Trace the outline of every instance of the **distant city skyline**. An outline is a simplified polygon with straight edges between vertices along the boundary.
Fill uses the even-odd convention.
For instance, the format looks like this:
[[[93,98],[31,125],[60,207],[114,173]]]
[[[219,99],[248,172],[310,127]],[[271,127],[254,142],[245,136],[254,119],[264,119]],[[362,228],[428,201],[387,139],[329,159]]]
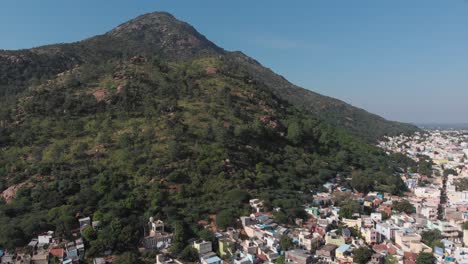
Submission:
[[[165,11],[190,24],[216,44],[228,50],[240,50],[294,83],[307,89],[342,100],[388,119],[419,124],[424,123],[468,123],[468,79],[465,71],[468,67],[468,2],[463,0],[442,1],[438,0],[399,0],[385,1],[357,0],[351,1],[327,0],[286,2],[282,1],[254,1],[240,0],[233,2],[211,0],[199,1],[167,0],[141,1],[119,0],[98,2],[87,0],[73,2],[53,0],[5,0],[0,11],[0,49],[20,49],[55,43],[72,42],[103,33],[128,20],[148,12]]]

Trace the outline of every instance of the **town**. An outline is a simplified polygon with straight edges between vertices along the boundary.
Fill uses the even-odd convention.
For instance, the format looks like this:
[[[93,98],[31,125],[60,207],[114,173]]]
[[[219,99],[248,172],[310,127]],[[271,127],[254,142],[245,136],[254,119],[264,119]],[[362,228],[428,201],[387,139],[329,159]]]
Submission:
[[[153,263],[162,264],[196,262],[204,264],[219,264],[223,263],[244,264],[273,263],[283,264],[338,263],[342,264],[361,263],[383,264],[388,263],[468,263],[468,195],[468,131],[427,131],[409,136],[387,137],[378,145],[389,153],[404,154],[416,162],[428,164],[417,172],[410,170],[400,175],[408,190],[401,196],[373,191],[364,194],[353,190],[342,183],[348,180],[337,177],[323,185],[321,192],[310,192],[314,202],[304,204],[305,218],[296,218],[293,224],[282,221],[284,214],[281,208],[271,208],[260,199],[250,199],[251,214],[240,217],[232,227],[218,228],[214,222],[202,221],[198,223],[212,236],[207,238],[194,238],[189,241],[191,247],[184,260],[171,257],[170,250],[174,237],[162,220],[149,218],[139,245],[140,252],[154,252]],[[85,253],[86,238],[99,226],[99,222],[83,216],[78,222],[79,228],[68,238],[57,238],[52,230],[40,235],[23,248],[14,251],[0,250],[1,264],[87,263],[100,264],[112,263],[117,258],[110,252],[101,252],[102,257],[87,259]]]

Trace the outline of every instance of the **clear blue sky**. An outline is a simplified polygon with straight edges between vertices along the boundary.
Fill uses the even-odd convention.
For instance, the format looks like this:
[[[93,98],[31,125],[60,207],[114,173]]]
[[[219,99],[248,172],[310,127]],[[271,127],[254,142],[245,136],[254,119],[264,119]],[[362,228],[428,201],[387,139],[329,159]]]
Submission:
[[[71,42],[105,32],[123,22],[141,14],[154,11],[168,11],[180,19],[188,22],[215,43],[228,50],[241,50],[296,84],[320,93],[338,98],[393,120],[412,122],[468,122],[468,0],[296,0],[292,1],[276,0],[238,0],[232,1],[210,0],[40,0],[2,0],[0,11],[0,49],[18,49],[60,42]]]

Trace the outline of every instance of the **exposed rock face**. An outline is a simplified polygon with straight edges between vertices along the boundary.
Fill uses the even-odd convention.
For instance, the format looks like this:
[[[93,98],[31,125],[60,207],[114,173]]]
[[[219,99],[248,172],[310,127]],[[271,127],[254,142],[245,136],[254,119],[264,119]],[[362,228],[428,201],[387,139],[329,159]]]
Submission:
[[[97,101],[101,101],[105,100],[108,94],[108,91],[104,89],[97,89],[92,92],[92,94],[96,99]]]
[[[33,186],[32,184],[27,182],[24,182],[19,184],[13,185],[11,186],[2,192],[1,192],[0,196],[7,204],[11,203],[16,196],[17,193],[19,189],[20,189],[23,187],[27,187],[29,188]]]

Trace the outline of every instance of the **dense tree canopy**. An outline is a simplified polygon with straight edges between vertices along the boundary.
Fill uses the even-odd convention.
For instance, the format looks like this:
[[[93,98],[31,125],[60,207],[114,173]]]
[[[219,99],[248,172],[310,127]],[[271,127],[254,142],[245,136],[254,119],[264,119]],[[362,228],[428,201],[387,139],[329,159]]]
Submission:
[[[353,218],[354,213],[355,214],[359,214],[360,212],[361,207],[358,201],[354,200],[348,200],[342,203],[339,211],[339,215],[340,217],[349,219]]]
[[[416,264],[432,264],[436,263],[436,259],[432,253],[420,252],[422,253],[419,253],[417,258],[416,260]]]
[[[373,252],[370,248],[366,247],[360,247],[353,250],[353,260],[355,263],[362,264],[367,264],[370,259],[371,259]]]
[[[392,209],[399,212],[403,212],[409,214],[411,214],[415,212],[415,209],[413,205],[407,200],[400,200],[402,201],[397,201],[393,202],[393,206]]]
[[[425,231],[421,233],[422,241],[423,242],[427,245],[431,247],[433,250],[435,246],[437,246],[443,248],[443,243],[442,245],[441,241],[443,238],[440,231],[436,229],[435,230],[431,230]]]
[[[91,216],[101,222],[101,228],[94,232],[87,230],[84,235],[89,244],[88,256],[92,256],[108,249],[118,253],[132,251],[141,239],[145,222],[151,216],[165,220],[175,236],[172,252],[179,254],[187,247],[186,241],[199,233],[196,221],[214,219],[220,228],[233,226],[236,217],[250,213],[248,199],[259,196],[268,207],[280,207],[282,213],[274,217],[291,224],[293,219],[307,217],[303,208],[304,201],[310,198],[310,190],[317,188],[338,174],[358,179],[351,184],[361,191],[375,190],[395,193],[402,192],[404,184],[394,173],[401,167],[399,162],[378,149],[345,132],[331,127],[310,114],[283,101],[266,88],[264,83],[253,81],[248,71],[233,67],[229,57],[206,57],[166,64],[156,55],[148,55],[142,58],[123,57],[108,59],[100,58],[100,63],[82,63],[72,70],[36,81],[25,92],[0,98],[9,102],[0,104],[0,192],[11,186],[19,187],[16,198],[0,206],[0,247],[13,248],[27,244],[29,239],[46,230],[55,230],[58,235],[66,236],[78,226],[77,216]],[[216,73],[207,72],[207,68],[217,68]],[[350,206],[350,212],[356,212],[356,206]]]

